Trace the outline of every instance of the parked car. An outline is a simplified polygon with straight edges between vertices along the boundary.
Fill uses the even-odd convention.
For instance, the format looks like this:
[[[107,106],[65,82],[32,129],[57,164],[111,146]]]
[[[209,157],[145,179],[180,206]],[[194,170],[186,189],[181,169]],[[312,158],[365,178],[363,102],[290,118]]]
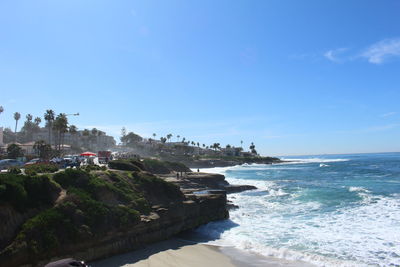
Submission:
[[[5,170],[11,167],[21,167],[23,166],[23,162],[19,161],[15,159],[3,159],[5,160],[0,160],[0,170]]]
[[[66,258],[68,259],[64,259],[52,262],[44,266],[47,267],[69,267],[73,266],[84,267],[88,267],[84,261],[80,261],[70,258]]]
[[[38,158],[36,158],[29,161],[30,162],[25,163],[25,166],[33,165],[38,164],[50,164],[50,162],[49,161]]]
[[[62,166],[63,168],[70,167],[79,167],[81,163],[79,159],[76,157],[69,157],[67,158],[63,158],[63,159],[62,163],[63,162]]]

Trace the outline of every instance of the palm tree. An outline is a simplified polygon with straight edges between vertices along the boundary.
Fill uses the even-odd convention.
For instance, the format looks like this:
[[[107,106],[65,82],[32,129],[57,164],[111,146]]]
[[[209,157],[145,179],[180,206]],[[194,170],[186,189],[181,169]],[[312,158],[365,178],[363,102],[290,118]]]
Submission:
[[[243,147],[243,140],[241,140],[240,143],[241,143],[241,147]]]
[[[27,121],[30,122],[32,121],[33,117],[31,114],[27,114],[26,117]]]
[[[17,136],[16,131],[17,133],[17,127],[18,121],[21,117],[21,114],[19,112],[15,112],[14,115],[14,119],[16,120],[15,131],[15,144],[17,141]]]
[[[46,127],[48,127],[49,135],[49,139],[48,141],[51,146],[51,135],[52,125],[55,118],[55,114],[53,110],[46,110],[45,115],[44,113],[44,118],[46,122],[47,122]]]
[[[66,131],[67,133],[68,129],[68,120],[66,114],[62,113],[60,113],[56,118],[54,122],[53,127],[57,132],[58,130],[58,136],[59,146],[58,150],[60,151],[62,146],[63,146],[63,137]]]
[[[40,117],[36,117],[34,120],[34,122],[38,127],[41,122],[41,118]]]
[[[220,143],[214,143],[212,146],[212,148],[216,149],[214,150],[217,151],[215,150],[220,149]]]
[[[77,132],[77,127],[74,125],[70,125],[69,128],[69,132],[74,138]],[[75,143],[75,140],[74,141]]]
[[[167,136],[166,136],[169,141],[173,135],[171,134],[167,134]]]
[[[179,142],[180,135],[177,135],[177,141]]]
[[[74,134],[78,133],[77,132],[77,127],[75,125],[71,125],[70,127],[69,125],[69,133]]]
[[[3,106],[0,106],[0,114],[4,112],[4,110]]]
[[[152,135],[154,138],[155,140],[156,136],[156,133],[153,133]]]
[[[251,146],[250,144],[249,149],[252,151],[250,152],[256,154],[255,146],[253,142],[251,142]]]
[[[91,131],[92,135],[97,136],[98,130],[95,128],[94,127]]]

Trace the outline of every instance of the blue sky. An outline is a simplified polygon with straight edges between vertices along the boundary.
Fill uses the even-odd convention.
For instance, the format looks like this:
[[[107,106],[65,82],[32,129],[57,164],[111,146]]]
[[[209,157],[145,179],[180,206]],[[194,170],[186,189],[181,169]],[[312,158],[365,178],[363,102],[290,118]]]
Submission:
[[[266,155],[311,154],[400,151],[399,135],[400,131],[400,0],[321,1],[317,0],[204,1],[88,1],[69,0],[49,1],[9,0],[0,2],[0,103],[6,110],[0,117],[0,125],[13,127],[12,113],[18,111],[24,116],[28,113],[41,117],[47,108],[66,113],[80,112],[81,116],[71,118],[71,122],[81,128],[96,127],[118,137],[122,127],[145,136],[157,133],[158,137],[169,133],[207,144],[214,143],[240,145],[241,139],[247,147],[253,140],[259,152]]]

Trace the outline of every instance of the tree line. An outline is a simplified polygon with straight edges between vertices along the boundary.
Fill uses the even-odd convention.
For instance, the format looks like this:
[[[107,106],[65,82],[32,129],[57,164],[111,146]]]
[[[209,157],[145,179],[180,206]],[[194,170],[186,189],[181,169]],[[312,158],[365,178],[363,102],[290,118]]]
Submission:
[[[135,133],[131,132],[127,133],[126,129],[124,126],[121,131],[121,137],[120,139],[123,145],[130,146],[134,146],[139,143],[143,141],[143,138],[139,135]],[[184,136],[180,140],[181,135],[176,135],[177,141],[183,144],[188,145],[196,146],[200,148],[207,149],[222,150],[221,143],[214,143],[210,145],[202,144],[198,142],[187,140]],[[160,136],[159,141],[163,144],[168,142],[172,142],[173,134],[170,133],[165,136]],[[249,147],[252,154],[257,154],[253,141]],[[151,138],[147,139],[151,142],[156,140],[157,134],[153,133],[152,135],[153,139]],[[237,149],[243,150],[243,142],[244,141],[240,140],[241,146]],[[235,147],[228,144],[224,147],[227,149],[233,148]]]

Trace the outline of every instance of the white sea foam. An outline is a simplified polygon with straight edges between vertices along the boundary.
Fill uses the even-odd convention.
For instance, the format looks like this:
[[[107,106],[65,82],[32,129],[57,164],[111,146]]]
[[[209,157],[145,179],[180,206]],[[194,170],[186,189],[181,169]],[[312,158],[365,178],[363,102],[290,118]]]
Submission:
[[[224,174],[225,175],[229,171],[250,171],[257,170],[255,171],[276,170],[300,170],[306,168],[303,166],[296,167],[290,166],[281,166],[284,165],[280,163],[278,164],[257,164],[243,165],[239,165],[227,167],[223,167],[205,168],[200,169],[201,172],[214,173]],[[293,163],[295,162],[291,162],[289,163],[284,163],[287,164],[299,164],[299,162]],[[193,172],[197,171],[197,169],[192,169]]]
[[[369,264],[381,266],[400,265],[400,212],[400,200],[398,195],[374,197],[363,187],[353,187],[348,190],[362,194],[366,198],[356,207],[344,207],[332,213],[317,213],[321,208],[321,202],[298,202],[295,195],[291,195],[287,201],[280,202],[275,200],[283,193],[288,194],[274,182],[263,182],[263,194],[255,197],[248,193],[241,193],[229,195],[229,199],[241,207],[231,212],[230,219],[239,226],[226,230],[225,226],[218,223],[212,223],[199,230],[220,238],[217,245],[229,245],[265,255],[292,260],[299,260],[309,262],[318,266],[365,266]],[[291,214],[298,214],[294,217],[287,217]],[[249,183],[248,179],[243,183]],[[254,182],[259,185],[259,181]]]
[[[348,191],[349,190],[351,192],[370,192],[370,191],[362,187],[349,187]]]
[[[334,162],[344,162],[349,160],[342,158],[332,159],[313,158],[309,159],[285,159],[293,162],[272,165],[256,164],[201,170],[224,174],[228,182],[234,184],[248,184],[256,186],[258,190],[229,195],[228,198],[241,208],[229,212],[232,222],[214,222],[198,230],[217,239],[218,245],[228,245],[269,256],[277,257],[291,260],[300,260],[309,262],[319,266],[400,266],[400,208],[400,194],[385,195],[375,195],[367,187],[345,185],[341,188],[348,190],[349,196],[357,194],[362,200],[352,199],[349,205],[339,206],[324,212],[324,202],[318,202],[312,198],[304,200],[307,196],[308,188],[296,187],[288,187],[288,182],[297,178],[291,173],[308,174],[304,172],[289,172],[289,176],[283,171],[291,169],[309,171],[315,170],[314,165],[307,165],[303,163],[319,163],[321,167],[325,167],[326,163],[331,162],[330,166],[334,166]],[[348,182],[349,177],[357,179],[363,178],[363,173],[343,174]],[[321,184],[316,180],[307,182],[307,186],[311,185],[317,187]],[[400,183],[394,179],[384,181],[393,184]],[[274,181],[261,180],[270,178]],[[243,176],[247,179],[237,179]]]
[[[282,158],[282,160],[286,161],[290,161],[288,162],[278,163],[281,164],[290,164],[307,163],[320,163],[339,162],[345,162],[350,160],[348,159],[336,159],[318,158]]]
[[[282,167],[282,165],[290,165],[310,163],[322,163],[323,165],[325,167],[330,165],[323,164],[323,163],[338,162],[345,162],[350,160],[348,159],[335,159],[313,158],[304,159],[298,158],[283,158],[281,159],[288,162],[277,163],[273,164],[255,164],[257,163],[240,165],[225,167],[201,168],[200,170],[203,172],[216,173],[225,174],[229,170],[280,170],[301,169],[305,167]],[[192,169],[192,171],[197,171],[197,169]]]

